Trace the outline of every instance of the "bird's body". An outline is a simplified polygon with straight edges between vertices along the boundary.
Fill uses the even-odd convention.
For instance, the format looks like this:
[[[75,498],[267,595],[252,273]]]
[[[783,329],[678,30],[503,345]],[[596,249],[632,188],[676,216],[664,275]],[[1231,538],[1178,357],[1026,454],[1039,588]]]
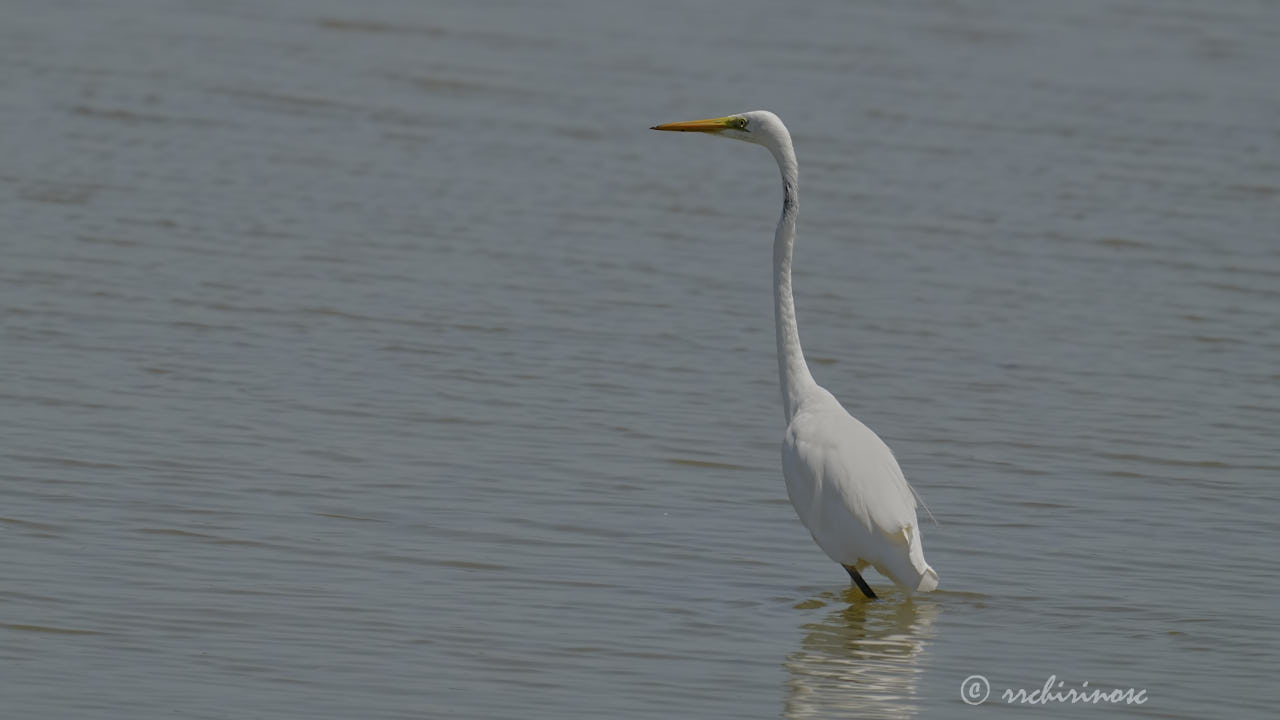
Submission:
[[[871,565],[909,592],[927,592],[937,588],[938,576],[924,559],[916,512],[916,499],[890,449],[875,433],[847,412],[830,392],[819,386],[811,376],[799,342],[791,283],[791,263],[798,206],[798,168],[789,132],[778,117],[768,111],[756,111],[728,117],[656,126],[658,130],[708,132],[765,146],[778,163],[783,183],[783,208],[774,240],[774,278],[775,321],[780,380],[786,428],[782,445],[782,465],[788,495],[801,521],[827,556],[844,566],[858,586],[868,597],[876,597],[858,572]]]
[[[782,464],[788,495],[801,520],[819,546],[833,560],[858,572],[870,565],[902,587],[915,591],[930,591],[937,587],[937,575],[924,559],[916,515],[916,500],[889,448],[874,432],[848,413],[830,393],[815,385],[816,392],[803,403],[783,435]]]

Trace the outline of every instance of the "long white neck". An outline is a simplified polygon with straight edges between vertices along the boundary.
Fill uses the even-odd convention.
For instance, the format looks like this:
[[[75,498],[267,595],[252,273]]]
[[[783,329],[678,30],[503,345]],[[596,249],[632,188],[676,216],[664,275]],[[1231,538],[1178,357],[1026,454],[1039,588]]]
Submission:
[[[790,423],[803,397],[817,386],[808,369],[799,340],[791,278],[792,257],[796,234],[796,219],[798,212],[798,168],[793,148],[788,138],[780,147],[771,149],[781,171],[784,195],[783,208],[776,231],[773,252],[775,324],[781,390],[785,419]]]

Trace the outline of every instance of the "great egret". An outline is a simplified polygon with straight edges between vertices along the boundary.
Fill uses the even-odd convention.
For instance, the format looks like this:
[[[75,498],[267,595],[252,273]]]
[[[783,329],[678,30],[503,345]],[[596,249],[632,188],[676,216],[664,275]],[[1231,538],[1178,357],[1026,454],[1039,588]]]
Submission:
[[[709,133],[766,147],[779,165],[783,186],[783,206],[773,245],[773,282],[777,349],[783,409],[787,425],[782,442],[782,465],[788,497],[820,549],[845,568],[864,596],[877,597],[859,572],[870,565],[910,593],[932,591],[938,586],[938,576],[924,558],[916,511],[916,499],[890,449],[875,433],[849,414],[829,391],[819,386],[810,374],[799,342],[791,283],[791,266],[798,206],[798,167],[789,131],[777,116],[767,111],[754,111],[725,117],[657,125],[653,130]]]

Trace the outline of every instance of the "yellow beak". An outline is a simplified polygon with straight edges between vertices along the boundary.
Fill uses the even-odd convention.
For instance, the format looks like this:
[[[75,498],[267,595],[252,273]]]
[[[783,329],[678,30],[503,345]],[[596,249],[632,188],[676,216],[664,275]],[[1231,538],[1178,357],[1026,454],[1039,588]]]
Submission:
[[[650,129],[662,131],[697,132],[716,132],[731,128],[736,118],[732,116],[718,118],[661,124]]]

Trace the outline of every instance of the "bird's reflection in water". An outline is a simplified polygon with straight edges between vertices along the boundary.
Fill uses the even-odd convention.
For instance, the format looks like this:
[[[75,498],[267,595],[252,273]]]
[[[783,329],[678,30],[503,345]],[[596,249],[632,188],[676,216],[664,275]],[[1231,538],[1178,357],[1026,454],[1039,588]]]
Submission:
[[[926,598],[907,599],[897,590],[883,594],[879,601],[866,601],[855,588],[842,593],[824,593],[796,607],[803,610],[825,605],[834,606],[820,621],[803,626],[807,632],[799,649],[790,654],[785,663],[789,673],[789,691],[784,710],[786,718],[912,718],[918,713],[917,686],[920,673],[919,662],[933,634],[932,628],[941,607],[935,602]]]

